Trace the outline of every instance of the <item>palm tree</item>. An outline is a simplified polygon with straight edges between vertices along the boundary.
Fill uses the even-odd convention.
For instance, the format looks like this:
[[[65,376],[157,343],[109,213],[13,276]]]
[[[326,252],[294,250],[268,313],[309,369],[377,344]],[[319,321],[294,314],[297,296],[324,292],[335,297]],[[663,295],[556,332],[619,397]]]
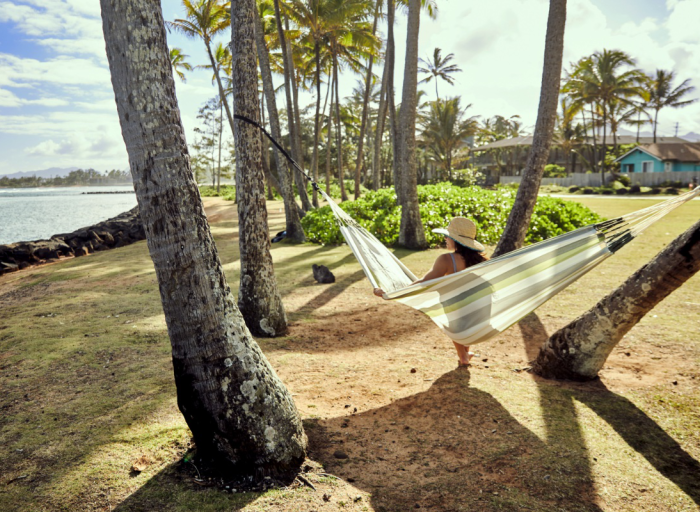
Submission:
[[[654,109],[653,130],[653,140],[656,144],[658,121],[658,115],[660,110],[665,107],[678,108],[688,106],[698,99],[682,100],[683,97],[692,92],[695,88],[689,85],[691,79],[687,79],[674,89],[672,84],[675,77],[675,72],[657,69],[655,76],[649,77],[649,106]]]
[[[455,97],[443,101],[437,100],[429,103],[429,112],[421,121],[423,128],[421,135],[423,144],[435,161],[439,163],[448,173],[448,177],[451,181],[452,161],[454,152],[466,145],[466,138],[475,135],[478,130],[479,125],[476,117],[465,118],[466,112],[471,106],[471,104],[463,108],[460,107],[460,97]]]
[[[226,98],[225,92],[217,66],[216,60],[212,51],[213,37],[227,29],[230,25],[230,2],[221,0],[182,0],[185,11],[185,19],[176,19],[171,22],[166,22],[168,27],[176,30],[191,38],[199,37],[203,42],[210,60],[211,68],[215,70],[215,77],[218,85],[220,98]],[[234,132],[233,118],[227,101],[223,101],[232,133]]]
[[[231,52],[228,47],[219,42],[214,49],[214,57],[215,63],[214,72],[212,76],[212,82],[216,82],[216,77],[220,75],[222,71],[228,82],[230,81],[232,60]],[[221,167],[221,159],[223,127],[223,112],[220,112],[219,121],[218,148],[218,164],[216,184],[216,189],[218,193],[220,189]],[[228,97],[232,91],[231,84],[228,83],[224,91],[225,97],[219,96],[219,108],[223,111],[224,104],[228,102]],[[197,66],[207,69],[212,69],[212,65]]]
[[[533,141],[520,185],[503,234],[494,253],[495,257],[520,248],[524,242],[536,201],[544,169],[548,159],[554,130],[560,85],[566,17],[566,0],[550,0],[545,46],[544,65],[540,100]]]
[[[600,110],[600,122],[603,132],[603,147],[607,148],[607,127],[610,121],[609,116],[610,108],[613,103],[624,104],[630,106],[634,105],[634,98],[640,95],[646,77],[639,69],[623,69],[635,65],[635,60],[622,51],[605,49],[601,52],[596,52],[588,58],[582,59],[571,74],[567,83],[563,88],[564,92],[575,91],[574,101],[595,104]],[[606,168],[604,155],[602,159],[601,176],[604,182],[604,175]]]
[[[585,139],[585,132],[582,124],[575,121],[580,107],[574,104],[565,97],[562,97],[560,102],[561,110],[561,116],[557,115],[557,123],[555,133],[555,137],[567,160],[566,171],[571,174],[574,170],[574,160],[576,147],[583,143]]]
[[[182,53],[182,49],[174,47],[169,50],[169,56],[172,68],[175,72],[182,82],[186,82],[186,76],[182,70],[191,71],[194,69],[185,59],[189,56]]]
[[[405,247],[413,249],[423,249],[426,245],[426,240],[419,209],[417,190],[416,145],[415,131],[417,103],[418,43],[420,19],[421,0],[409,0],[407,28],[406,51],[402,97],[398,132],[400,141],[398,162],[402,170],[401,183],[395,183],[396,187],[402,189],[402,200],[401,223],[399,237],[399,244]]]
[[[238,297],[238,304],[252,335],[273,337],[283,335],[287,330],[287,321],[281,297],[278,291],[272,263],[264,193],[264,179],[260,135],[257,128],[239,120],[234,136],[235,143],[239,228],[240,266],[240,283]],[[259,118],[258,76],[255,43],[255,22],[258,17],[255,0],[236,0],[236,8],[232,10],[231,21],[232,32],[231,41],[234,110],[240,115],[257,122]]]
[[[436,97],[439,99],[438,88],[438,79],[441,79],[452,85],[454,84],[454,78],[449,75],[463,71],[457,66],[449,62],[454,58],[454,54],[450,53],[444,58],[441,57],[441,48],[435,48],[433,53],[432,60],[420,58],[419,61],[425,66],[418,69],[419,73],[428,74],[418,83],[428,83],[435,78]]]
[[[268,48],[265,39],[266,30],[263,20],[271,15],[271,5],[266,7],[261,3],[256,18],[257,24],[255,32],[258,60],[262,79],[264,96],[266,101],[272,135],[276,140],[281,140],[281,133],[279,117],[272,78],[271,67]],[[292,177],[286,160],[276,148],[274,153],[285,210],[286,236],[290,241],[302,242],[306,239],[300,220],[297,204],[295,200],[292,184]]]
[[[246,327],[226,279],[207,220],[189,162],[188,152],[176,97],[160,3],[147,0],[101,0],[104,36],[120,124],[128,155],[140,212],[154,266],[171,344],[178,405],[193,435],[199,455],[213,463],[224,463],[232,473],[260,481],[264,476],[292,478],[305,458],[306,437],[293,400]]]

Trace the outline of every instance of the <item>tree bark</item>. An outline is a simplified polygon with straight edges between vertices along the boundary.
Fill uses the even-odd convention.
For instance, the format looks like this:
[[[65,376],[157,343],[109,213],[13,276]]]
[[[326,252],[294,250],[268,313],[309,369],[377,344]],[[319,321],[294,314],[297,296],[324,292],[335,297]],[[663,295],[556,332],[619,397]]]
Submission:
[[[302,129],[298,96],[298,87],[291,43],[287,45],[289,67],[290,71],[290,82],[292,87],[293,111],[295,124],[294,139],[294,143],[296,148],[297,162],[302,169],[304,169],[304,153],[302,149]],[[305,177],[297,171],[294,175],[301,203],[305,211],[310,211],[313,207],[307,192],[307,182]],[[289,32],[289,20],[285,13],[285,29]]]
[[[222,99],[227,115],[227,120],[228,118],[230,128],[233,134],[234,126],[233,117],[231,113],[221,81],[219,73],[219,69],[211,49],[210,41],[205,40],[205,44],[212,68],[214,71],[214,75],[216,79],[220,97]]]
[[[550,0],[544,58],[544,65],[540,101],[533,141],[513,208],[510,214],[503,234],[494,252],[494,256],[505,254],[521,247],[524,242],[536,201],[544,169],[547,162],[554,130],[560,84],[566,14],[566,0]]]
[[[259,479],[266,475],[281,477],[294,475],[305,458],[306,437],[293,401],[246,327],[226,280],[206,218],[190,165],[186,141],[179,114],[160,3],[141,0],[101,0],[104,36],[119,118],[149,250],[154,265],[171,344],[178,405],[193,435],[200,455],[229,467],[229,476],[246,475]]]
[[[401,215],[401,223],[399,237],[399,244],[410,249],[421,249],[427,247],[425,235],[419,209],[417,189],[416,151],[415,130],[417,103],[417,83],[418,41],[420,18],[421,0],[410,0],[408,16],[405,67],[400,114],[400,127],[399,131],[401,143],[400,166],[402,173],[401,196],[403,200]]]
[[[402,170],[400,167],[401,149],[401,138],[399,134],[400,127],[397,119],[394,90],[395,41],[394,36],[395,8],[394,0],[387,0],[387,51],[385,64],[388,68],[387,75],[388,82],[387,87],[387,98],[390,122],[390,130],[392,145],[392,173],[397,200],[398,205],[403,205],[402,190]]]
[[[339,85],[338,76],[338,64],[337,55],[333,54],[333,68],[335,87],[335,91],[336,99],[335,103],[336,115],[336,125],[337,131],[336,135],[337,143],[337,152],[338,174],[341,196],[341,201],[347,201],[348,197],[345,189],[344,178],[342,142],[342,133],[340,115]]]
[[[320,78],[321,74],[320,63],[320,48],[318,40],[315,40],[314,45],[314,53],[316,72],[316,106],[314,122],[314,143],[312,155],[312,176],[315,182],[318,182],[319,138],[320,140],[320,117],[321,95],[321,83]],[[316,188],[313,188],[312,203],[315,208],[319,207],[318,194]]]
[[[620,286],[588,311],[550,337],[540,351],[532,368],[534,372],[546,378],[581,380],[594,379],[612,351],[626,333],[660,302],[700,270],[700,221],[677,238],[650,262],[638,270]]]
[[[274,151],[276,166],[278,171],[282,197],[285,209],[286,231],[286,238],[295,242],[305,242],[305,236],[298,211],[292,185],[292,175],[285,157],[275,147]],[[256,46],[264,93],[266,101],[272,135],[278,141],[282,140],[278,113],[269,59],[269,53],[265,43],[262,25],[259,12],[256,16]]]
[[[373,154],[372,179],[373,190],[378,190],[381,186],[381,153],[384,125],[387,109],[387,86],[388,66],[385,64],[383,71],[382,85],[380,91],[380,98],[375,129],[374,150]]]
[[[326,169],[325,173],[326,179],[326,192],[330,197],[331,164],[331,141],[333,140],[332,133],[334,100],[333,97],[335,85],[335,79],[333,76],[330,81],[330,97],[331,97],[329,110],[326,151]]]
[[[256,127],[239,120],[234,133],[237,173],[239,177],[239,200],[238,205],[240,261],[241,267],[238,305],[253,335],[274,337],[287,333],[287,322],[281,297],[278,291],[270,251],[270,242],[264,193],[264,178],[259,134]],[[258,122],[259,116],[257,65],[255,46],[255,21],[258,16],[254,0],[236,0],[231,12],[232,38],[231,42],[234,110],[241,115]]]
[[[279,0],[274,0],[275,15],[282,55],[285,86],[285,91],[287,110],[287,120],[289,131],[290,143],[290,147],[293,159],[303,168],[302,156],[298,151],[296,118],[294,112],[294,103],[292,97],[292,82],[293,64],[290,60],[291,51],[289,52],[280,12],[279,4]],[[299,176],[297,172],[292,171],[293,179],[297,186],[303,210],[307,211],[311,209],[311,205],[308,199],[306,192],[305,183],[300,182],[304,180]]]
[[[360,196],[360,185],[361,177],[360,173],[363,161],[364,137],[367,124],[367,120],[369,107],[369,98],[372,80],[372,70],[374,58],[374,53],[369,58],[363,100],[363,106],[360,131],[358,145],[358,151],[356,160],[355,173],[354,193],[356,201]],[[382,0],[377,0],[375,10],[373,26],[373,35],[376,35],[377,22],[379,14],[379,10]]]

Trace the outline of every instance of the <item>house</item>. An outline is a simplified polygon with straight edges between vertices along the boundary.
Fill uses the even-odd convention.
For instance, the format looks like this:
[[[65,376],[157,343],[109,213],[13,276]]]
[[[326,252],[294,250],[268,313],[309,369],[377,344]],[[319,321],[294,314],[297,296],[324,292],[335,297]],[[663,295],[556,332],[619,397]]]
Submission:
[[[700,171],[700,143],[658,143],[636,147],[614,160],[619,162],[623,173],[637,173],[691,171]]]

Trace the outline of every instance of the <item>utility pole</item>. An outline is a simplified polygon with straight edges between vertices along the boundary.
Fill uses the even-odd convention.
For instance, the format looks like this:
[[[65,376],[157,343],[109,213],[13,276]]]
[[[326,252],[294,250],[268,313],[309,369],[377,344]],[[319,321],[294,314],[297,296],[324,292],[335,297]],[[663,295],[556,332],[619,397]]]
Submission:
[[[678,136],[679,122],[676,122],[675,133],[674,137],[675,136],[676,137]]]

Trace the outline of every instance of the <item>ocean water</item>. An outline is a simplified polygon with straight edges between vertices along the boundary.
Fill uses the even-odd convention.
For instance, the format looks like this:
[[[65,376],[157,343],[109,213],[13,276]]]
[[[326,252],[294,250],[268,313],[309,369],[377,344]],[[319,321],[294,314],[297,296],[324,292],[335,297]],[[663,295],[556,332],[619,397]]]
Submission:
[[[129,210],[138,204],[131,185],[126,186],[45,188],[0,189],[0,244],[47,239],[56,234],[72,232],[80,228],[90,226]],[[106,192],[127,191],[132,193],[106,194],[84,194],[84,192]]]

